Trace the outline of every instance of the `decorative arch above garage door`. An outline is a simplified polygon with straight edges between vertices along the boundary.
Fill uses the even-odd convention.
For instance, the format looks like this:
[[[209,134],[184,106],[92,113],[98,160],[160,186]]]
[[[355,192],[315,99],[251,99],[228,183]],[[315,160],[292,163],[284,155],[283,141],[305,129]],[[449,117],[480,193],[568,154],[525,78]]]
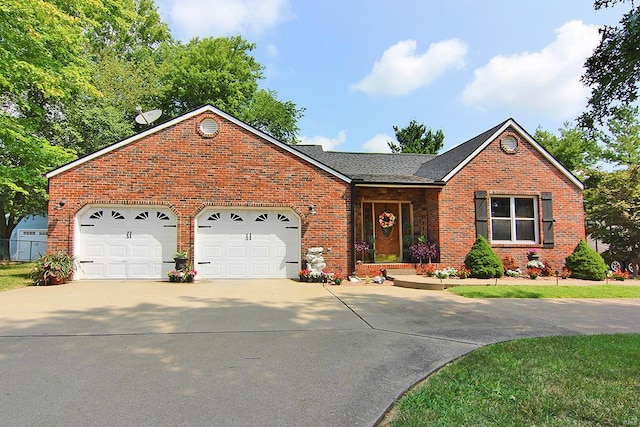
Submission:
[[[196,241],[195,258],[199,278],[294,278],[298,276],[301,256],[300,218],[289,209],[206,208],[196,219]]]
[[[169,209],[151,206],[93,206],[86,208],[77,215],[76,254],[80,266],[77,277],[87,279],[165,279],[167,272],[173,268],[173,255],[176,250],[176,217]]]

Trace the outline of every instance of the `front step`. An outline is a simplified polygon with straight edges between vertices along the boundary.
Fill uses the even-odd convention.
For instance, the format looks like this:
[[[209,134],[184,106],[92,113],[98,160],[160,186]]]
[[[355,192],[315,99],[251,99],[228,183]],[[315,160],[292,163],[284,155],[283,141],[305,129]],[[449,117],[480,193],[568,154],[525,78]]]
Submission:
[[[411,275],[417,275],[417,272],[415,268],[407,268],[403,269],[386,269],[387,277],[393,277]]]
[[[413,276],[396,276],[393,280],[394,286],[401,287],[417,289],[432,290],[444,290],[445,288],[444,284],[439,280],[432,277],[428,277],[415,275]]]

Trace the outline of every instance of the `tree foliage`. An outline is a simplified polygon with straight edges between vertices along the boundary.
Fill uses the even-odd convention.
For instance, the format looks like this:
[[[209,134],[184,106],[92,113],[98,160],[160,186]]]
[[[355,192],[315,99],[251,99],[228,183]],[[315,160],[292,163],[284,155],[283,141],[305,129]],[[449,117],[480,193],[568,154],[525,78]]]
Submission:
[[[501,260],[499,257],[493,250],[487,241],[483,236],[478,236],[475,242],[465,257],[464,264],[470,271],[470,277],[486,279],[489,278],[498,278],[503,276],[504,272],[504,268]]]
[[[73,151],[84,155],[125,138],[141,129],[134,121],[137,105],[146,110],[163,106],[167,116],[180,114],[205,103],[210,103],[287,142],[295,142],[298,130],[296,122],[304,112],[292,103],[276,100],[276,92],[259,90],[257,81],[262,78],[263,67],[249,54],[255,46],[239,37],[194,40],[184,45],[173,41],[167,25],[161,20],[153,0],[4,0],[0,6],[0,146],[3,150],[0,166],[0,212],[4,220],[0,226],[0,239],[7,239],[21,217],[44,212],[46,205],[46,182],[41,174],[70,160]],[[27,170],[34,178],[26,179]]]
[[[606,277],[607,267],[602,257],[594,250],[589,247],[584,240],[581,240],[571,254],[565,258],[565,266],[572,272],[571,276],[579,279],[599,281],[600,280],[605,280]]]
[[[607,256],[620,260],[630,259],[637,267],[640,260],[640,164],[611,172],[600,172],[594,175],[591,179],[590,185],[585,192],[585,204],[588,221],[587,232],[595,238],[609,245]],[[635,272],[639,272],[636,267]]]
[[[618,166],[634,166],[640,164],[640,117],[638,107],[627,107],[618,109],[608,121],[608,133],[600,132],[600,138],[605,148],[602,154],[603,159],[608,162]]]
[[[588,110],[581,116],[580,121],[583,127],[593,129],[597,124],[602,124],[621,107],[633,105],[638,97],[638,86],[640,82],[640,55],[638,51],[640,44],[640,5],[636,7],[632,0],[596,0],[594,5],[595,9],[608,8],[618,3],[630,3],[631,7],[629,12],[625,13],[619,22],[620,26],[606,26],[600,30],[601,34],[601,40],[599,45],[585,63],[585,72],[582,77],[582,82],[586,85],[591,87],[591,93],[588,103]]]
[[[537,129],[534,135],[534,139],[538,142],[567,169],[578,176],[584,177],[588,175],[590,171],[601,158],[601,151],[596,140],[589,137],[584,130],[576,126],[572,126],[569,122],[565,122],[562,128],[559,129],[559,136],[553,134],[540,128]]]
[[[439,150],[443,147],[444,137],[444,133],[440,130],[434,132],[431,128],[427,129],[425,125],[416,121],[418,120],[412,119],[407,127],[401,129],[397,126],[393,126],[398,144],[389,141],[388,144],[393,153],[400,153],[437,154]]]
[[[175,116],[194,109],[205,104],[211,104],[284,142],[296,143],[298,133],[297,120],[302,117],[304,109],[297,107],[292,101],[278,101],[276,92],[258,88],[258,81],[263,78],[264,67],[257,62],[251,54],[256,45],[248,42],[239,36],[235,37],[192,39],[189,43],[163,46],[160,56],[167,61],[161,69],[162,93],[159,97],[159,102],[163,109]]]
[[[266,133],[283,142],[291,144],[297,143],[299,129],[297,125],[297,120],[303,116],[304,108],[298,108],[292,101],[281,101],[277,99],[277,93],[274,91],[269,91],[260,89],[254,94],[247,108],[240,114],[240,118],[254,127]]]

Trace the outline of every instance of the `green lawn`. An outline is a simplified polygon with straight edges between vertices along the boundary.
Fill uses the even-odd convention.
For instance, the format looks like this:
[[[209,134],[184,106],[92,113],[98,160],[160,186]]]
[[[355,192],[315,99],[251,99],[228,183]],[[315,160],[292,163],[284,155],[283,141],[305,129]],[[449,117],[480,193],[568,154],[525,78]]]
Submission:
[[[631,426],[640,425],[640,334],[537,338],[524,339],[488,346],[475,351],[447,365],[410,391],[395,404],[381,426]]]
[[[501,285],[495,286],[457,286],[446,289],[451,293],[470,298],[640,298],[640,286],[624,286],[611,284],[609,285],[574,286],[536,285],[510,286]]]
[[[28,286],[32,284],[32,282],[29,278],[29,274],[34,267],[34,263],[21,263],[17,264],[4,264],[0,265],[0,291],[3,291]]]

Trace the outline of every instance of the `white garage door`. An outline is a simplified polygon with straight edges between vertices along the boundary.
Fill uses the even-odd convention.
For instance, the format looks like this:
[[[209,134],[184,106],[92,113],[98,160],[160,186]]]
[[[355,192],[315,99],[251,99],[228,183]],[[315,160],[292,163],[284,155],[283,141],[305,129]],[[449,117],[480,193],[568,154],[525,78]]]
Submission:
[[[173,268],[173,256],[176,250],[176,217],[169,209],[145,206],[110,207],[101,206],[90,208],[79,215],[78,220],[77,256],[80,266],[77,277],[89,279],[166,279],[166,273]]]
[[[198,215],[195,258],[199,278],[297,278],[300,265],[300,220],[291,210],[267,210],[215,209],[211,208]]]

